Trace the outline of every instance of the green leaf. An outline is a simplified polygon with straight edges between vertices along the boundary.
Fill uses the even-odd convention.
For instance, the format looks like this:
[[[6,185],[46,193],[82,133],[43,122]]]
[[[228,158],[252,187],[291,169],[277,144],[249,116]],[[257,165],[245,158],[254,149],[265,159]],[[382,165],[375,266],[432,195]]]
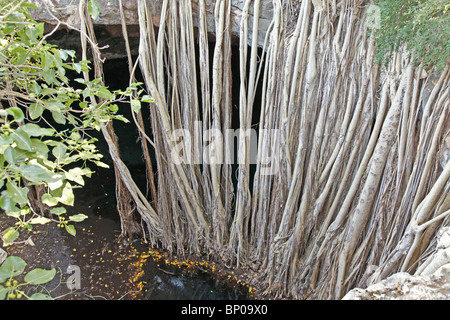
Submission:
[[[16,107],[11,107],[6,110],[9,115],[13,116],[15,121],[17,122],[21,122],[25,119],[23,111],[20,108]]]
[[[65,109],[65,105],[60,101],[55,99],[53,99],[46,102],[46,107],[48,110],[56,112],[60,112]]]
[[[15,229],[13,228],[11,228],[2,235],[4,243],[4,246],[8,246],[12,244],[19,236],[19,232]]]
[[[20,169],[20,173],[28,180],[35,182],[37,182],[42,179],[41,176],[44,175],[44,176],[49,173],[51,174],[51,172],[40,166],[31,164],[30,165],[26,164],[28,165],[21,165],[19,169]]]
[[[92,93],[92,91],[88,88],[87,88],[82,91],[82,93],[84,98],[86,99],[90,97]],[[80,105],[83,109],[87,107],[89,105],[86,103],[80,103]]]
[[[64,61],[67,60],[68,56],[67,50],[61,49],[59,51],[58,49],[58,54],[60,58]]]
[[[17,58],[15,64],[20,65],[25,64],[26,61],[28,57],[28,52],[22,47],[18,47],[13,50],[13,51]]]
[[[30,41],[35,42],[37,40],[38,36],[38,30],[34,27],[28,27],[25,32],[28,37]]]
[[[38,32],[38,37],[41,38],[43,37],[45,25],[44,23],[37,23],[36,26],[36,28]]]
[[[58,204],[58,200],[51,195],[49,194],[46,194],[42,195],[41,199],[43,203],[51,207],[56,206]]]
[[[76,168],[69,170],[65,175],[68,180],[75,182],[83,186],[84,186],[84,180],[82,176],[83,174],[83,170],[80,168]]]
[[[30,296],[30,300],[52,300],[54,299],[50,296],[39,292],[38,293],[34,293],[34,294]]]
[[[36,95],[40,95],[42,90],[41,86],[38,83],[34,82],[30,85],[29,90],[30,88],[30,92],[34,93]],[[29,106],[31,107],[34,103]]]
[[[0,267],[0,283],[4,282],[6,280],[12,276],[13,277],[17,276],[23,273],[24,270],[26,266],[26,262],[21,258],[16,256],[8,256]]]
[[[10,136],[3,134],[1,135],[0,136],[0,145],[3,146],[8,145],[13,143],[13,139]]]
[[[53,119],[54,119],[56,123],[64,125],[66,124],[66,119],[63,114],[59,111],[58,112],[54,111],[51,112]]]
[[[7,191],[5,189],[2,193],[2,196],[0,196],[0,207],[4,210],[5,210],[7,215],[9,215],[10,211],[12,211],[15,207],[16,209],[15,204],[8,195]]]
[[[25,8],[27,8],[38,9],[38,5],[37,7],[34,3],[29,2],[25,2],[21,5]]]
[[[61,188],[63,184],[63,179],[61,176],[61,178],[57,180],[54,182],[48,183],[48,186],[51,191],[57,190]],[[62,188],[61,191],[58,196],[58,197],[61,196],[62,192]],[[51,194],[54,196],[55,196],[55,194]]]
[[[57,93],[57,90],[53,88],[50,88],[46,87],[48,88],[43,88],[41,92],[42,95],[45,96],[49,95],[49,96],[54,94]]]
[[[66,213],[68,211],[63,207],[56,207],[58,208],[54,208],[50,210],[50,213],[58,216]]]
[[[76,55],[76,51],[74,50],[66,50],[67,53],[70,57],[75,58]]]
[[[29,223],[32,224],[39,224],[43,225],[46,224],[51,221],[51,220],[45,217],[41,217],[43,216],[31,219]]]
[[[72,134],[71,132],[70,139],[77,142],[80,140],[81,140],[82,137],[81,136],[78,132],[73,132]]]
[[[6,215],[14,218],[20,218],[22,216],[21,212],[22,211],[17,208],[17,207],[13,207],[9,210],[6,210]]]
[[[100,161],[95,161],[94,163],[98,166],[104,168],[109,168],[109,165],[106,164]]]
[[[29,114],[31,119],[34,120],[42,116],[42,115],[44,109],[40,104],[34,103],[30,105],[29,110]]]
[[[101,87],[98,91],[96,95],[101,98],[106,100],[110,100],[114,99],[114,94],[109,91],[106,87]]]
[[[150,103],[154,103],[156,102],[153,97],[152,97],[149,95],[145,95],[143,96],[142,97],[142,102]]]
[[[25,150],[19,149],[21,148],[17,148],[15,149],[16,153],[16,162],[22,162],[26,160],[29,156],[29,152],[28,152]]]
[[[53,148],[52,153],[58,160],[63,159],[66,155],[67,151],[67,147],[61,143],[57,145],[57,146]]]
[[[41,166],[32,164],[28,164],[26,165],[22,164],[19,168],[19,172],[29,181],[41,184],[43,182],[50,184],[50,183],[54,183],[62,179],[62,175],[58,173],[55,173]]]
[[[141,109],[141,102],[138,100],[135,99],[131,100],[131,106],[132,110],[136,113],[140,113],[139,112]]]
[[[65,228],[67,232],[73,236],[76,236],[76,230],[74,226],[72,225],[65,225]]]
[[[67,182],[64,187],[61,197],[57,198],[60,203],[70,206],[73,206],[74,202],[74,196],[72,187],[70,183],[68,182]]]
[[[14,24],[6,24],[3,26],[3,30],[2,30],[5,35],[8,35],[14,32],[15,31],[15,27]]]
[[[0,283],[2,283],[6,281],[8,279],[13,275],[13,272],[11,270],[4,268],[0,267]]]
[[[120,115],[116,115],[113,117],[117,120],[119,120],[125,123],[129,123],[130,121],[126,118]]]
[[[42,60],[42,70],[43,68],[45,72],[46,71],[53,67],[54,63],[53,55],[50,52],[46,51],[44,52],[44,56]]]
[[[7,21],[22,22],[24,22],[26,18],[26,17],[22,12],[16,11],[7,16]]]
[[[31,137],[32,136],[38,137],[47,136],[52,136],[55,132],[55,130],[50,128],[43,128],[36,124],[30,123],[20,127]]]
[[[70,215],[69,219],[74,222],[81,222],[88,218],[88,216],[83,214],[79,214],[71,216]]]
[[[95,20],[97,19],[99,15],[100,9],[99,5],[96,0],[90,0],[88,4],[88,11],[94,21]]]
[[[44,143],[38,139],[31,139],[33,148],[33,151],[37,153],[42,156],[43,156],[47,159],[49,151],[49,149],[45,143]]]
[[[23,129],[19,128],[11,135],[11,136],[19,148],[28,151],[32,152],[32,143],[29,136]]]
[[[56,269],[47,270],[39,268],[36,268],[27,273],[24,278],[24,281],[30,284],[34,284],[37,285],[46,283],[52,280],[56,274]]]
[[[91,171],[91,169],[87,167],[83,169],[82,168],[83,175],[88,176],[86,177],[91,178],[93,171]]]
[[[44,71],[43,75],[45,82],[49,85],[50,85],[54,82],[55,78],[55,71],[52,69],[48,69]]]
[[[0,286],[0,300],[4,300],[6,296],[7,293],[11,290],[10,288],[6,288],[1,285]]]
[[[16,185],[17,184],[13,181],[14,182],[7,182],[6,187],[7,185],[7,193],[10,198],[17,203],[21,204],[22,205],[27,203],[28,201],[27,194],[28,196],[29,189],[27,188],[22,188]]]
[[[111,104],[109,107],[110,111],[112,111],[114,113],[118,112],[119,108],[120,107],[116,104]]]
[[[13,272],[5,268],[0,267],[0,283],[2,283],[6,281],[8,279],[13,275]]]
[[[65,61],[67,60],[70,55],[71,58],[75,58],[76,52],[75,50],[60,49],[57,51],[59,51],[58,53],[61,59]]]
[[[3,155],[6,161],[10,164],[14,164],[16,161],[16,154],[15,149],[11,147],[7,147]]]
[[[82,69],[81,65],[78,63],[73,63],[72,66],[73,68],[78,74],[81,73]],[[80,81],[76,81],[80,79],[75,79],[75,81],[79,82]]]

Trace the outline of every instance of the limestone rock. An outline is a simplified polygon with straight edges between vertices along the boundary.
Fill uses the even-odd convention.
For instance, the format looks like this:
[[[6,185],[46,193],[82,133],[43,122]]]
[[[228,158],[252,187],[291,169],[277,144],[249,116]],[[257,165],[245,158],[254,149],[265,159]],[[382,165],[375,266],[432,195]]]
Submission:
[[[363,289],[357,288],[350,291],[343,297],[343,300],[445,300],[450,299],[450,267],[446,266],[445,268],[441,268],[438,273],[428,276],[414,276],[407,273],[397,273],[380,282]]]
[[[437,243],[435,250],[425,262],[419,267],[414,275],[407,273],[396,273],[384,280],[369,286],[365,289],[356,288],[350,291],[344,296],[343,300],[435,300],[450,299],[450,227],[443,227],[438,231],[436,239]]]
[[[80,23],[79,10],[79,6],[80,0],[31,0],[40,8],[37,10],[33,10],[32,13],[34,19],[52,24],[56,24],[56,18],[74,27],[79,27]],[[121,25],[119,6],[119,0],[97,0],[100,8],[100,13],[98,18],[96,19],[95,24],[100,25]],[[137,4],[137,0],[122,0],[125,17],[128,24],[138,24]]]
[[[74,27],[78,27],[80,23],[78,8],[80,0],[32,0],[39,6],[39,10],[33,10],[32,14],[35,20],[46,22],[55,25],[57,19]],[[98,26],[121,26],[119,6],[119,0],[97,0],[100,8],[100,13],[94,24]],[[266,32],[270,25],[273,14],[272,0],[262,0],[260,10],[258,41],[259,46],[263,45]],[[137,0],[122,0],[126,22],[130,26],[138,26],[138,21]],[[232,32],[233,36],[238,37],[242,10],[246,0],[232,0]],[[207,26],[210,33],[214,35],[215,25],[214,12],[215,0],[206,0],[205,5],[207,12]],[[156,27],[159,25],[162,0],[150,0],[150,4],[152,9],[153,21]],[[194,24],[197,25],[198,17],[198,0],[192,0],[192,7],[194,20]],[[249,12],[249,45],[252,40],[253,4]],[[116,28],[112,31],[121,34],[121,28]]]

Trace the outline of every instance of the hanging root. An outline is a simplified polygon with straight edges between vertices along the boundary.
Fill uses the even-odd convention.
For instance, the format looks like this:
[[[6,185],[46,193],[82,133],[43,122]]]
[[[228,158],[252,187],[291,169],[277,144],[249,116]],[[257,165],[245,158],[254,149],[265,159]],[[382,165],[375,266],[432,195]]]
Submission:
[[[206,1],[163,1],[158,35],[153,28],[151,8],[146,0],[138,0],[140,35],[139,62],[148,92],[157,102],[150,107],[151,133],[145,131],[142,117],[136,118],[145,147],[149,141],[154,149],[158,169],[150,203],[136,186],[122,161],[112,131],[102,128],[113,158],[120,187],[129,191],[129,197],[117,196],[137,209],[147,227],[150,238],[171,252],[208,255],[215,260],[256,271],[254,281],[265,288],[266,294],[277,297],[340,299],[351,287],[367,285],[398,271],[423,270],[425,258],[434,244],[437,229],[448,224],[449,164],[439,168],[438,156],[449,130],[449,71],[445,69],[433,83],[431,74],[423,78],[421,67],[413,65],[405,49],[401,47],[388,67],[374,65],[374,41],[369,35],[362,10],[355,10],[359,1],[272,1],[273,19],[266,34],[262,57],[258,57],[259,11],[263,2],[246,0],[240,13],[239,28],[239,68],[231,65],[231,36],[233,7],[231,0],[216,1],[214,8],[215,30],[209,30]],[[223,161],[233,147],[233,141],[225,135],[235,111],[242,132],[251,129],[253,115],[257,107],[260,111],[256,168],[251,186],[250,141],[246,134],[238,138],[237,185],[232,185],[232,165]],[[232,101],[232,72],[240,74],[239,101]],[[211,60],[208,36],[213,31],[216,37]],[[199,122],[202,133],[210,131],[207,141],[195,134]],[[256,103],[255,92],[262,85],[261,103]],[[197,146],[202,147],[201,162],[192,161],[198,154]],[[174,131],[188,134],[173,139]],[[247,44],[251,32],[253,38],[250,51]],[[152,167],[148,165],[147,172],[151,180]],[[146,160],[150,150],[144,149]]]

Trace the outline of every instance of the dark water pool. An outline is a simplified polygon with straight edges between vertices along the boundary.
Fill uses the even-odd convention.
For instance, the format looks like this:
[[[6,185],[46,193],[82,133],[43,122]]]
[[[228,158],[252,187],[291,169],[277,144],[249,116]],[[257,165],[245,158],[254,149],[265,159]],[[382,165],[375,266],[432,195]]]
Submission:
[[[145,289],[144,299],[149,300],[243,300],[247,299],[246,295],[238,289],[225,288],[223,287],[209,276],[205,274],[199,274],[193,277],[177,276],[173,276],[162,273],[159,273],[152,276]]]
[[[81,298],[85,297],[103,299],[184,300],[243,300],[248,299],[248,288],[237,285],[224,284],[208,273],[200,271],[194,275],[189,272],[183,272],[182,270],[165,266],[144,254],[149,250],[148,245],[139,239],[129,242],[120,238],[120,223],[116,207],[114,177],[110,170],[101,169],[90,179],[86,179],[85,187],[75,191],[76,204],[74,208],[69,209],[71,214],[84,213],[90,217],[84,221],[76,224],[77,232],[76,238],[65,234],[65,245],[71,253],[72,263],[80,267],[82,275],[82,283],[81,294],[73,298]]]

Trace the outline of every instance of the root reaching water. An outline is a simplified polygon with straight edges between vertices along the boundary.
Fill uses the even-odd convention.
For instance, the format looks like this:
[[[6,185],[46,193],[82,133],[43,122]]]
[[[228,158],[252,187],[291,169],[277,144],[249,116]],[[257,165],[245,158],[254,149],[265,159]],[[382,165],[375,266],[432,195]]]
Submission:
[[[416,68],[404,48],[396,53],[393,62],[387,68],[374,64],[374,42],[368,33],[364,15],[355,0],[331,1],[308,0],[294,1],[300,9],[297,16],[289,14],[289,6],[278,0],[273,0],[273,19],[265,39],[262,56],[258,58],[259,2],[246,0],[240,17],[239,68],[231,67],[231,0],[215,1],[215,48],[210,62],[205,1],[198,1],[196,24],[190,0],[163,1],[158,34],[154,33],[151,8],[146,0],[138,0],[141,36],[139,61],[148,91],[156,101],[150,108],[153,142],[151,148],[157,159],[156,185],[152,192],[153,204],[149,203],[135,185],[119,154],[111,131],[103,128],[115,166],[120,188],[125,188],[129,194],[118,193],[119,203],[133,203],[146,225],[152,243],[179,254],[203,254],[241,268],[252,268],[259,276],[253,280],[266,287],[268,295],[279,297],[337,299],[357,285],[364,286],[399,271],[413,271],[419,267],[424,255],[433,243],[434,234],[440,226],[448,225],[449,163],[440,171],[437,155],[448,132],[449,104],[449,70],[444,70],[435,84],[418,76],[422,71],[420,65]],[[241,132],[251,129],[253,111],[260,109],[257,155],[251,154],[249,136],[239,135],[237,185],[232,185],[232,165],[221,160],[232,150],[233,140],[226,138],[221,140],[213,133],[201,142],[203,164],[185,160],[196,153],[194,140],[174,141],[172,133],[180,129],[196,139],[196,123],[201,120],[203,132],[224,132],[231,127],[233,103],[237,105]],[[239,102],[231,99],[232,76],[237,71],[240,77]],[[256,156],[256,172],[251,183],[250,157]],[[263,87],[260,105],[255,103],[257,86]],[[426,86],[434,88],[428,98],[423,95]],[[249,29],[253,35],[253,43],[248,53]],[[148,165],[147,172],[152,180],[153,169]],[[144,132],[143,119],[139,118],[138,124]],[[182,154],[185,161],[176,164]],[[253,14],[252,24],[249,18],[250,9]]]

